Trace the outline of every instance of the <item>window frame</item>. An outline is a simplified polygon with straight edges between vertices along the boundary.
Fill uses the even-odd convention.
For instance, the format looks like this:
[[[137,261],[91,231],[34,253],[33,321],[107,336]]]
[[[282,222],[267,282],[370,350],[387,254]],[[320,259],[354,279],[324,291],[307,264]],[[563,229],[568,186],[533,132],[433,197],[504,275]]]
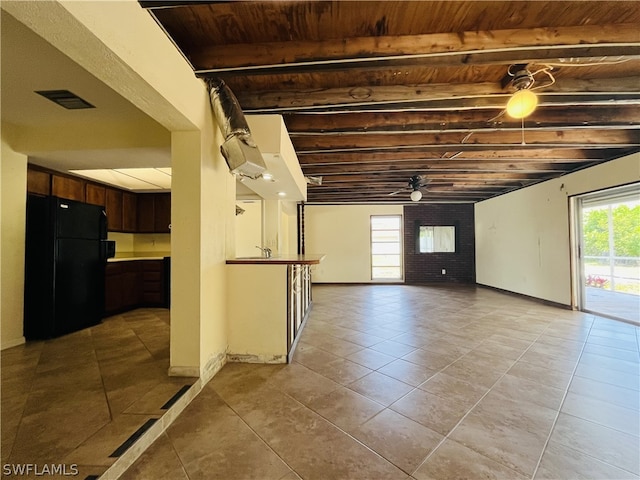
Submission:
[[[403,218],[402,214],[371,214],[369,221],[370,238],[369,247],[370,273],[371,281],[382,282],[393,282],[404,281],[404,231]],[[374,268],[384,267],[387,265],[374,265],[374,243],[378,243],[395,244],[395,242],[374,242],[374,232],[381,231],[398,232],[398,239],[399,253],[390,255],[398,255],[398,264],[390,267],[399,269],[399,276],[391,278],[385,277],[376,277],[374,274]],[[374,218],[398,218],[398,229],[374,229]]]

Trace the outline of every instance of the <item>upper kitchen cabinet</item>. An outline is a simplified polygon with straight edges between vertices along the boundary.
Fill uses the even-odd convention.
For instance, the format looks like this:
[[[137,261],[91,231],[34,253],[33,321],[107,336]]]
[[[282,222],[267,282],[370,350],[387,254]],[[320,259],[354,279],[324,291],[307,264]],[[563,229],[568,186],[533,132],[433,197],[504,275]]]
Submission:
[[[106,191],[105,187],[97,184],[87,183],[85,192],[86,196],[86,203],[102,206],[104,207],[106,204]]]
[[[122,191],[110,188],[106,188],[106,202],[105,204],[107,217],[108,231],[123,231],[123,193]]]
[[[156,233],[170,233],[171,215],[171,194],[167,193],[155,194],[154,205],[155,212],[154,217],[154,227]]]
[[[51,174],[47,172],[42,171],[31,168],[28,168],[27,173],[27,192],[30,193],[44,195],[51,195]]]
[[[85,182],[78,178],[57,175],[53,174],[52,177],[51,194],[61,198],[83,202],[85,201]]]
[[[122,228],[125,233],[137,233],[137,199],[138,195],[130,192],[122,192]]]
[[[171,193],[154,194],[148,193],[146,194],[139,194],[137,198],[137,231],[140,233],[170,233],[171,211]]]

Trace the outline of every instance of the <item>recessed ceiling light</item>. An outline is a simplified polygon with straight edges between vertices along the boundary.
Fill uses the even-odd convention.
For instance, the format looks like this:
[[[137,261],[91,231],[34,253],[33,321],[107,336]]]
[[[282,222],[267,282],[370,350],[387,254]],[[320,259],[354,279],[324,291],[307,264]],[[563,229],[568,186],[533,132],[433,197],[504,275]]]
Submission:
[[[45,91],[34,91],[36,93],[61,106],[67,109],[85,109],[96,108],[96,107],[78,96],[67,90],[49,90]]]
[[[286,193],[284,192],[278,192],[278,196],[282,197],[286,196]]]
[[[267,172],[263,172],[262,177],[263,180],[268,181],[273,181],[273,176],[272,174]]]

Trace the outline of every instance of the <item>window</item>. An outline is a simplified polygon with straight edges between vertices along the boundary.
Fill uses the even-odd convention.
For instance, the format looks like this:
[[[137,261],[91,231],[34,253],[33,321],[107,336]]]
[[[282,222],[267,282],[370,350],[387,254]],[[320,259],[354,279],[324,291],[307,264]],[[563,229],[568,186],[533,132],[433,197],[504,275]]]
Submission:
[[[402,225],[401,216],[396,215],[394,216],[371,216],[371,252],[372,280],[402,280]]]
[[[422,253],[445,252],[455,252],[455,226],[419,226],[419,252]]]

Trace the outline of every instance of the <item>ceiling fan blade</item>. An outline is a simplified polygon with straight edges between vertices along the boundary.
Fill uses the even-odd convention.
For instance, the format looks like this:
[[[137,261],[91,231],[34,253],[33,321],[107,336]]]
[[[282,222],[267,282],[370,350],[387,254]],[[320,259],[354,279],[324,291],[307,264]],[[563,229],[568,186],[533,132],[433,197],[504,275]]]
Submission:
[[[402,193],[407,191],[406,187],[405,189],[402,189],[388,194],[388,196],[392,196],[397,194]]]

